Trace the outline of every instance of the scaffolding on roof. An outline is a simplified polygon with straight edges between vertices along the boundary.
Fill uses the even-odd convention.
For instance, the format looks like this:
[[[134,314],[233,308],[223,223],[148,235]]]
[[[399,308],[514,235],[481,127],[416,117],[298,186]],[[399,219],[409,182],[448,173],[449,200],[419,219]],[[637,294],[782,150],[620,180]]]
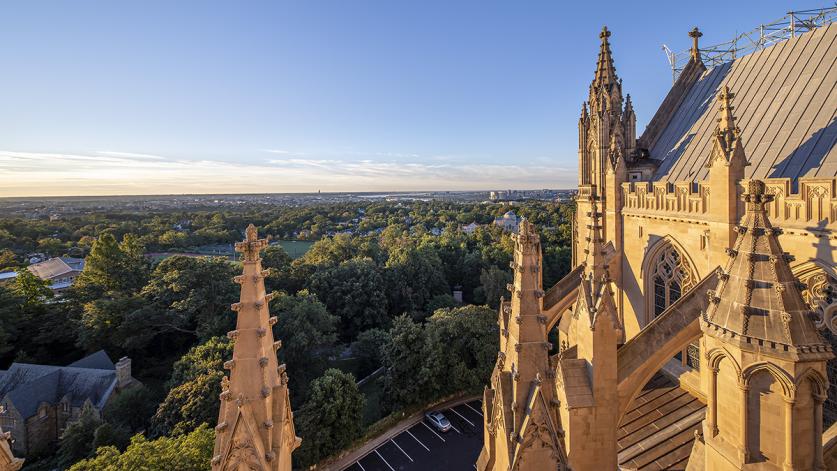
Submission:
[[[701,47],[699,51],[704,64],[710,68],[724,63],[779,42],[832,23],[837,17],[837,6],[825,8],[795,11],[791,11],[781,18],[772,22],[762,25],[750,31],[736,35],[732,40],[711,46]],[[674,53],[665,43],[662,47],[671,68],[673,81],[675,82],[691,56],[691,49]]]

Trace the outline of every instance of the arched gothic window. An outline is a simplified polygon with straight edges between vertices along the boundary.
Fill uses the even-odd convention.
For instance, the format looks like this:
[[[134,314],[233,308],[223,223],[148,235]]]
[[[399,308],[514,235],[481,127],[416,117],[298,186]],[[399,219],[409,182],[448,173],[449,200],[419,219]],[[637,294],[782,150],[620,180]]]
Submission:
[[[648,266],[650,275],[648,288],[650,292],[646,299],[649,304],[647,323],[652,321],[674,303],[686,292],[695,285],[695,277],[688,263],[677,249],[670,242],[658,251]],[[693,343],[674,356],[685,367],[689,367],[693,369],[699,369],[699,349],[697,344]]]
[[[653,313],[652,320],[658,316],[666,309],[680,298],[682,294],[693,286],[693,280],[689,268],[685,265],[681,255],[674,246],[669,245],[658,253],[655,261],[651,266],[652,270],[651,277],[653,288]]]

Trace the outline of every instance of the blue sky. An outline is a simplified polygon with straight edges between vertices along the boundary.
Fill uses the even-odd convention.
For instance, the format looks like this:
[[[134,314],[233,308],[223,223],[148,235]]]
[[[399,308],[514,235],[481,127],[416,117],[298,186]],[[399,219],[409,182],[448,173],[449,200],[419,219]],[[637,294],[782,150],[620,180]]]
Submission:
[[[0,3],[0,196],[248,192],[371,191],[439,189],[568,188],[576,184],[577,117],[594,71],[601,26],[609,26],[617,71],[634,100],[640,133],[671,85],[671,75],[660,47],[664,43],[679,51],[690,47],[687,31],[697,24],[704,33],[702,44],[714,44],[783,15],[789,9],[813,8],[822,5],[773,1],[606,2],[418,0],[248,1],[20,1]]]

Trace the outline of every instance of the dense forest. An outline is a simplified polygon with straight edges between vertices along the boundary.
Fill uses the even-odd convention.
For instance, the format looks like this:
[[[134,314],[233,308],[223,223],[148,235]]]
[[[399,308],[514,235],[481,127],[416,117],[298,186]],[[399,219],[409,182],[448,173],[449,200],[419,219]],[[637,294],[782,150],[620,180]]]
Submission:
[[[163,212],[158,214],[100,213],[54,220],[0,219],[0,270],[20,270],[16,280],[0,286],[0,370],[14,362],[65,364],[103,348],[112,359],[127,356],[133,360],[134,376],[144,384],[117,396],[100,417],[89,411],[65,431],[57,446],[28,458],[27,469],[69,468],[75,470],[120,469],[120,463],[141,461],[152,468],[154,461],[179,463],[177,469],[205,469],[210,455],[224,360],[230,357],[232,346],[226,335],[236,320],[228,306],[239,298],[233,278],[242,268],[229,258],[181,256],[209,243],[228,245],[242,238],[243,227],[252,222],[273,239],[307,238],[315,242],[305,254],[293,260],[278,244],[262,252],[263,265],[270,269],[266,287],[280,293],[269,307],[279,319],[273,334],[284,343],[278,357],[287,365],[297,432],[304,444],[293,456],[300,467],[315,464],[381,427],[388,415],[416,408],[443,397],[482,389],[496,358],[498,337],[495,309],[511,278],[512,241],[509,233],[489,223],[510,209],[507,205],[434,202],[339,204],[301,207],[255,206],[225,211]],[[536,224],[544,247],[544,284],[549,287],[569,270],[572,206],[528,201],[512,208]],[[85,268],[70,291],[55,299],[45,283],[22,268],[32,252],[87,258]],[[469,233],[462,226],[473,222],[482,225]],[[202,453],[180,453],[186,447],[197,447]],[[170,255],[160,259],[147,256],[161,251]],[[461,302],[452,296],[461,291]]]

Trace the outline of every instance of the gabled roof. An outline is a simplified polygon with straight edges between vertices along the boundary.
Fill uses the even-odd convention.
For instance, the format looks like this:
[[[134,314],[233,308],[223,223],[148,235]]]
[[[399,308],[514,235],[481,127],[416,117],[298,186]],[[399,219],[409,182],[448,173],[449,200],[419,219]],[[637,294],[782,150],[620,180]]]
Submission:
[[[25,419],[35,415],[40,404],[44,402],[54,404],[66,398],[71,406],[79,407],[89,400],[98,408],[102,408],[116,385],[116,373],[112,363],[104,352],[100,351],[66,367],[57,366],[14,363],[4,374],[0,375],[0,398],[7,398]]]
[[[100,350],[68,365],[68,367],[83,368],[109,370],[115,370],[115,365],[104,350]]]
[[[76,271],[82,271],[84,264],[84,260],[67,257],[61,258],[53,258],[28,266],[29,270],[43,280],[47,280]]]
[[[651,159],[660,163],[654,179],[664,181],[693,181],[707,179],[707,170],[704,166],[711,152],[713,132],[716,126],[715,97],[724,85],[736,94],[736,113],[746,154],[752,165],[745,169],[745,177],[755,179],[814,177],[831,178],[837,176],[837,151],[834,144],[837,139],[837,97],[837,67],[833,67],[837,51],[837,25],[833,24],[801,35],[705,71],[690,87],[649,151]]]

